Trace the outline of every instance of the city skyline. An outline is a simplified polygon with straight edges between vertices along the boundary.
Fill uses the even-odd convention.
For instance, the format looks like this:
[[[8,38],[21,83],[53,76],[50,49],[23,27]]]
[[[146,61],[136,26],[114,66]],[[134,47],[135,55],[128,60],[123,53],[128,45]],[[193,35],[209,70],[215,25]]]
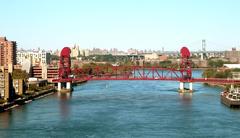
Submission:
[[[143,49],[161,50],[163,46],[166,51],[174,51],[179,49],[183,46],[187,46],[193,51],[201,50],[201,39],[207,39],[207,50],[229,50],[233,47],[239,47],[239,35],[240,29],[237,27],[240,21],[237,17],[239,11],[238,6],[240,2],[235,0],[228,1],[220,0],[206,1],[208,0],[198,1],[189,0],[183,1],[171,0],[162,2],[154,0],[149,1],[145,0],[139,1],[134,0],[130,1],[119,1],[115,2],[108,0],[98,1],[94,0],[86,1],[77,1],[73,0],[69,1],[43,1],[39,2],[26,0],[27,1],[18,1],[6,1],[2,2],[2,9],[5,14],[2,15],[3,22],[0,22],[1,30],[1,36],[6,36],[11,40],[17,41],[18,47],[26,49],[34,47],[40,47],[44,49],[60,49],[65,46],[71,46],[75,44],[79,44],[81,48],[89,49],[96,48],[108,49],[115,48],[125,51],[130,48],[145,50]]]

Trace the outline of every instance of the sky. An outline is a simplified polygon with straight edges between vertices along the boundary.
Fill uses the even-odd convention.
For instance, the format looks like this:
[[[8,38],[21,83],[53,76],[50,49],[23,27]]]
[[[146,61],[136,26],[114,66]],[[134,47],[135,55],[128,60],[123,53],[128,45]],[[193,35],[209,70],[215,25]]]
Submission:
[[[229,50],[233,47],[240,48],[240,1],[238,0],[0,0],[0,36],[5,36],[10,40],[17,41],[18,48],[33,49],[38,47],[49,50],[61,49],[66,46],[72,46],[77,43],[81,48],[117,48],[120,50],[126,50],[130,48],[160,50],[164,47],[165,51],[177,51],[183,46],[187,46],[191,50],[201,50],[201,40],[206,39],[207,45],[206,50]]]

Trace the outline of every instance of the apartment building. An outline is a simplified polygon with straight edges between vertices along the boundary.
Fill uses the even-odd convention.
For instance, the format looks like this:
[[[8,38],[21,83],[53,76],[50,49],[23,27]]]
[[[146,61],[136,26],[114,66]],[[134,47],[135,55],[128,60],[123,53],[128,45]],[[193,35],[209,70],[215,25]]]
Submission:
[[[29,60],[33,66],[36,65],[49,64],[50,62],[50,52],[46,52],[48,51],[37,49],[39,50],[21,50],[17,51],[17,63],[21,65],[23,64],[25,60]]]
[[[58,67],[50,65],[44,65],[40,66],[33,66],[32,69],[32,77],[42,79],[40,78],[45,79],[50,79],[57,78],[58,76]]]
[[[12,66],[16,64],[16,53],[17,45],[15,41],[8,41],[6,37],[0,37],[0,66],[4,66],[5,68],[9,68],[7,67]]]

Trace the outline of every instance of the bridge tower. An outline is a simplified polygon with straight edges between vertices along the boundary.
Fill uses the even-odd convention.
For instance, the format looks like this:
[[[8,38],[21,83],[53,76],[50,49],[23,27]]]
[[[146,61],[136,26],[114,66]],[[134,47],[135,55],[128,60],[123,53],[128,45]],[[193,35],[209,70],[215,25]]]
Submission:
[[[189,49],[186,47],[182,47],[180,51],[181,57],[180,70],[182,78],[180,81],[179,92],[192,92],[193,90],[193,86],[191,81],[192,77],[192,73],[191,64],[190,57],[191,55]],[[187,83],[190,86],[187,88],[185,88],[185,84]]]
[[[64,47],[61,52],[60,55],[59,63],[59,67],[58,74],[60,82],[59,80],[58,85],[58,91],[60,91],[65,87],[66,90],[71,91],[71,79],[69,77],[71,73],[71,56],[70,58],[71,51],[69,47]],[[63,87],[62,86],[63,84]]]
[[[207,59],[206,58],[206,40],[204,38],[202,41],[202,45],[201,56],[201,60]]]

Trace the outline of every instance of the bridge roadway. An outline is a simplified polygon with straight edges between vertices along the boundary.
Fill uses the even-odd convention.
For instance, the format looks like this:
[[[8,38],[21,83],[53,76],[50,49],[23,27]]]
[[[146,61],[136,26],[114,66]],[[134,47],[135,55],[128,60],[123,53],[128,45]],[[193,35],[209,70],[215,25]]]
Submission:
[[[114,77],[116,76],[108,77],[110,76],[106,77],[102,76],[101,77],[91,76],[84,76],[86,77],[79,78],[75,78],[59,79],[55,79],[51,81],[56,82],[75,82],[87,80],[87,81],[96,80],[100,80],[98,81],[105,80],[148,80],[165,81],[172,81],[185,82],[189,82],[198,83],[196,82],[203,83],[208,83],[225,84],[240,84],[240,80],[225,78],[193,78],[189,79],[175,78],[164,78],[140,77],[131,77],[127,78],[124,76],[120,77],[122,76]]]

